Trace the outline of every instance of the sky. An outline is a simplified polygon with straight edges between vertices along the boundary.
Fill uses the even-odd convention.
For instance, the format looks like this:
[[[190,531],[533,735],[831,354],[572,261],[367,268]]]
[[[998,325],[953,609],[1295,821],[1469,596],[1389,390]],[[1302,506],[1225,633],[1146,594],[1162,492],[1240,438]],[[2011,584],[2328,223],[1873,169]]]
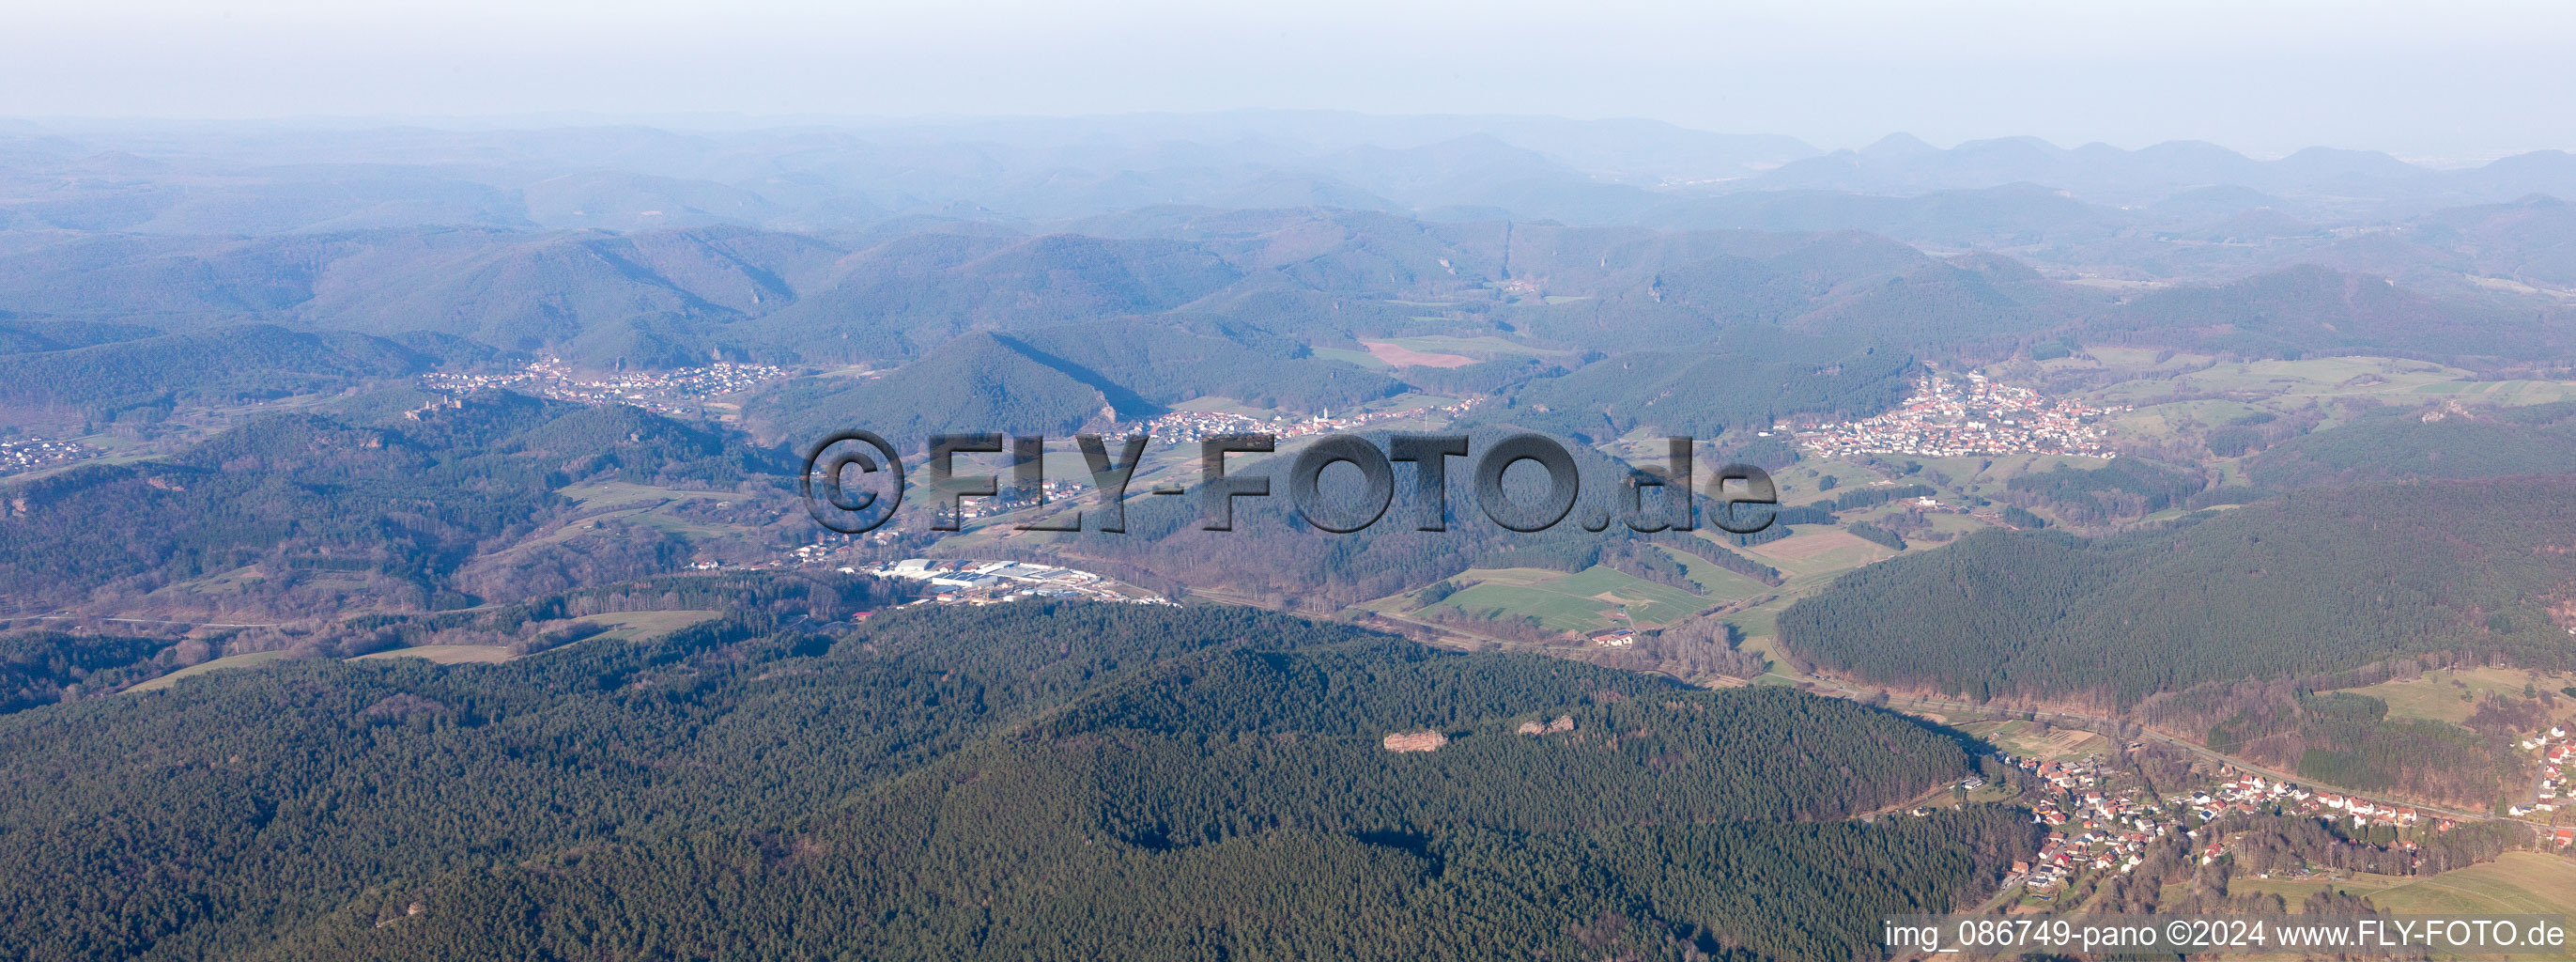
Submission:
[[[2536,148],[2576,149],[2575,4],[2449,0],[2443,3],[2069,0],[1807,0],[1773,3],[1492,0],[1478,3],[979,0],[899,4],[810,0],[446,0],[0,0],[0,115],[30,118],[488,118],[570,113],[643,118],[708,115],[762,118],[1061,115],[1266,108],[1348,109],[1374,113],[1498,113],[1651,118],[1711,131],[1790,134],[1826,148],[1861,145],[1900,130],[1944,146],[1968,139],[2031,134],[2067,146],[2099,141],[2132,148],[2172,139],[2208,140],[2266,157],[2314,145],[2384,150],[2413,159],[2468,162]]]

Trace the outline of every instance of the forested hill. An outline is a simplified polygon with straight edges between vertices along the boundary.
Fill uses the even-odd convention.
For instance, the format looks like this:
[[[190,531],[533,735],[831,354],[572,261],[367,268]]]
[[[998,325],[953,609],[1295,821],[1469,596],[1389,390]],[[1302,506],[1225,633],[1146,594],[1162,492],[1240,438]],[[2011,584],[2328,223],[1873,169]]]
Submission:
[[[1781,638],[1796,658],[1876,684],[1926,688],[1979,698],[2090,695],[2121,703],[2210,681],[2291,677],[2350,668],[2404,654],[2450,650],[2474,659],[2500,655],[2535,668],[2576,667],[2565,588],[2576,575],[2576,477],[2397,483],[2307,490],[2153,531],[2089,540],[2048,532],[1982,531],[1937,552],[1899,558],[1855,572],[1781,614]]]
[[[2273,489],[2406,478],[2467,478],[2576,473],[2576,403],[2561,402],[2518,408],[2468,408],[2455,404],[2378,410],[2348,424],[2291,438],[2249,457],[2245,473],[2259,484]]]
[[[1645,424],[1667,434],[1715,437],[1726,431],[1766,427],[1797,413],[1861,418],[1887,410],[1906,397],[1924,368],[1906,351],[1842,338],[1800,335],[1764,325],[1730,330],[1706,345],[1691,350],[1641,351],[1601,360],[1562,376],[1536,380],[1512,394],[1508,410],[1495,409],[1486,416],[1585,438],[1609,440]]]
[[[2564,322],[2548,311],[2520,311],[2496,305],[2429,296],[2380,277],[2304,264],[2216,285],[2172,288],[2143,295],[2087,321],[2088,339],[2159,344],[2183,349],[2268,357],[2340,354],[2387,354],[2444,359],[2470,367],[2527,364],[2540,359],[2564,357],[2570,345]]]
[[[257,611],[335,610],[384,603],[397,607],[460,607],[458,576],[478,555],[568,516],[574,504],[555,490],[576,482],[610,480],[724,490],[792,475],[786,455],[750,446],[734,435],[620,406],[590,407],[493,392],[461,405],[379,423],[312,415],[280,415],[257,419],[157,461],[86,466],[10,486],[0,522],[0,596],[20,609],[80,603],[108,595],[133,605],[157,591],[228,573],[253,576],[220,584],[227,597],[204,603]],[[671,558],[655,558],[640,574],[665,571]]]
[[[391,339],[346,332],[306,333],[263,323],[176,334],[125,338],[68,348],[49,338],[14,345],[27,350],[0,353],[0,407],[69,411],[104,421],[136,408],[167,410],[180,405],[228,404],[336,389],[357,379],[414,374],[442,364],[486,361],[495,353],[488,347],[450,337],[421,333]],[[105,326],[64,324],[25,326],[31,330]]]
[[[1315,357],[1305,345],[1250,326],[1200,317],[1160,322],[1125,320],[1065,325],[1019,336],[972,332],[936,347],[916,362],[878,377],[803,379],[761,395],[748,412],[759,433],[800,442],[840,426],[861,422],[887,437],[912,442],[932,434],[995,431],[1064,435],[1083,425],[1114,420],[1135,424],[1168,411],[1166,405],[1210,395],[1243,399],[1258,406],[1307,411],[1345,409],[1400,393],[1406,386],[1385,374]]]
[[[1976,895],[2034,843],[2026,817],[1985,807],[1870,825],[1834,819],[1904,799],[1967,771],[1962,747],[1897,715],[1786,690],[1703,691],[1541,656],[1439,654],[1391,638],[1236,609],[1030,604],[909,610],[830,630],[841,609],[742,614],[651,643],[595,642],[499,666],[314,661],[187,680],[172,691],[44,707],[0,719],[0,952],[18,956],[167,958],[770,957],[1145,959],[1264,955],[1423,959],[1593,955],[1841,960],[1872,941],[1880,912],[1944,909]],[[1389,752],[1385,734],[1444,732],[1437,751]],[[1571,728],[1523,735],[1521,723],[1562,717]]]
[[[1579,571],[1598,564],[1669,583],[1683,582],[1685,572],[1661,545],[1758,579],[1776,577],[1778,573],[1709,539],[1718,533],[1705,521],[1719,508],[1698,495],[1699,532],[1666,531],[1644,536],[1629,529],[1618,487],[1604,483],[1630,469],[1586,444],[1567,445],[1584,482],[1565,522],[1540,532],[1512,532],[1495,523],[1461,489],[1454,466],[1443,531],[1418,531],[1417,520],[1430,509],[1411,484],[1399,485],[1381,521],[1347,536],[1319,530],[1300,517],[1283,484],[1272,497],[1236,499],[1236,531],[1205,531],[1199,504],[1180,498],[1131,499],[1125,513],[1128,534],[1112,538],[1062,536],[1052,544],[1076,556],[1115,564],[1189,584],[1217,586],[1254,597],[1305,607],[1319,603],[1333,608],[1416,589],[1477,566]],[[1527,430],[1507,416],[1522,413],[1516,409],[1472,421],[1470,450],[1485,450],[1504,437]],[[1284,456],[1243,458],[1243,474],[1285,473]],[[1524,502],[1537,499],[1517,481],[1518,476],[1505,488]],[[1662,495],[1640,495],[1640,506],[1662,507]],[[1342,494],[1326,484],[1328,497]]]

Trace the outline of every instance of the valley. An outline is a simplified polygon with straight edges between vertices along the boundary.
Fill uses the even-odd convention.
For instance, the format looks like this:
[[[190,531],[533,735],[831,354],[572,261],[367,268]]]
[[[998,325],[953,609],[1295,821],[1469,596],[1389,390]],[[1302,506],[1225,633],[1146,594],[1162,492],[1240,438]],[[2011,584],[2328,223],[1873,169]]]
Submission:
[[[0,124],[0,868],[0,957],[260,961],[481,958],[1628,959],[1830,962],[1879,957],[1882,914],[2569,912],[2576,663],[2576,322],[2564,260],[2576,168],[2547,151],[2440,169],[2351,150],[2261,160],[2209,145],[2062,148],[2026,138],[1935,146],[1902,136],[1842,151],[1640,122],[1257,111],[1083,120],[993,119],[674,131],[645,127],[282,130]],[[1554,527],[1506,528],[1455,455],[1434,498],[1422,460],[1396,461],[1380,520],[1340,534],[1303,515],[1286,477],[1319,443],[1455,436],[1478,454],[1527,434],[1561,447],[1582,482]],[[815,523],[799,473],[819,439],[848,428],[881,434],[905,461],[899,513],[854,534]],[[957,454],[954,474],[996,483],[943,518],[930,439],[961,434],[1041,437],[1038,486],[1019,489],[1012,451]],[[1201,441],[1250,432],[1277,443],[1223,460],[1268,495],[1205,499]],[[1769,524],[1735,532],[1712,476],[1757,466],[1777,489]],[[1074,435],[1141,438],[1123,501],[1107,505]],[[1639,483],[1686,437],[1696,492]],[[1336,464],[1318,482],[1330,499],[1363,494],[1362,473]],[[1517,503],[1541,489],[1527,464],[1497,483]]]

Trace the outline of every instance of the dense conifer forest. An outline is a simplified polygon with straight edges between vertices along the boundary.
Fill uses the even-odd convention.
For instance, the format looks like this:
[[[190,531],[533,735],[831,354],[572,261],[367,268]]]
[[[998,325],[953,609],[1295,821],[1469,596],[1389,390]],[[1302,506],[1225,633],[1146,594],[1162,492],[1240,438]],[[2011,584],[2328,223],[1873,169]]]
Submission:
[[[2576,530],[2576,480],[2521,478],[2495,481],[2417,482],[2309,490],[2232,510],[2192,515],[2170,526],[2092,540],[2054,532],[1980,531],[1942,549],[1862,569],[1788,608],[1779,619],[1782,638],[1795,657],[1878,684],[1912,686],[1976,698],[2086,696],[2118,705],[2212,681],[2295,676],[2354,668],[2396,656],[2448,650],[2474,662],[2505,657],[2534,668],[2565,669],[2571,655],[2547,602],[2576,570],[2566,533]]]
[[[2254,481],[2273,489],[2406,478],[2467,478],[2576,473],[2576,403],[2565,402],[2518,408],[2484,408],[2473,411],[2455,405],[2421,408],[2393,406],[2368,412],[2354,422],[2292,438],[2266,449],[2248,460],[2247,472]]]
[[[2440,170],[2358,150],[2311,150],[2260,162],[2205,143],[2063,149],[2029,137],[1936,146],[1902,135],[1846,150],[1640,121],[1248,111],[1213,115],[903,121],[687,130],[0,120],[0,561],[0,960],[911,960],[1492,959],[1846,962],[1879,957],[1878,916],[1979,905],[2047,830],[2000,798],[2043,790],[1990,751],[2076,751],[2163,794],[2209,787],[2205,748],[2308,781],[2466,810],[2534,793],[2530,733],[2565,720],[2555,678],[2407,688],[2448,668],[2576,670],[2576,208],[2576,163],[2553,151]],[[1441,514],[1402,464],[1387,512],[1360,534],[1318,531],[1288,493],[1293,444],[1231,463],[1274,484],[1207,531],[1201,498],[1130,495],[1124,535],[1022,529],[1005,513],[958,532],[825,533],[797,502],[798,455],[829,430],[868,428],[912,458],[942,432],[1121,434],[1179,412],[1366,434],[1546,435],[1571,450],[1584,491],[1547,531],[1505,531],[1453,459]],[[2227,884],[2252,872],[2431,873],[2547,842],[2504,820],[2415,830],[2233,811],[2191,816],[2056,902],[2132,910],[2280,910],[2299,901]],[[1765,467],[1785,500],[1757,532],[1720,531],[1714,503],[1637,483],[1673,435],[1696,438],[1700,482],[1725,463]],[[867,573],[908,557],[1068,565],[971,586]],[[1370,631],[1402,617],[1474,636],[1457,652]],[[2110,742],[2045,728],[2043,707],[2095,715]],[[1918,718],[1885,710],[1928,692],[1987,706]],[[1148,485],[1196,477],[1181,447],[1153,450]],[[1922,402],[1934,374],[1983,400]],[[2309,911],[2366,906],[2329,890]]]
[[[474,603],[455,578],[481,548],[569,517],[574,504],[557,489],[581,481],[614,481],[730,491],[741,485],[781,486],[795,469],[785,453],[751,445],[740,436],[622,406],[593,407],[495,393],[383,423],[315,415],[264,416],[191,446],[170,459],[127,465],[84,465],[13,488],[0,531],[0,592],[23,608],[95,597],[136,597],[172,584],[260,565],[268,576],[253,590],[282,609],[344,610],[377,599],[412,607],[462,607]],[[646,543],[604,553],[609,558],[641,552],[632,570],[607,572],[604,582],[673,568],[668,544]]]
[[[1848,820],[1964,774],[1963,747],[1898,715],[1779,689],[1700,692],[1654,678],[1530,655],[1449,655],[1361,631],[1236,610],[1079,604],[907,610],[827,629],[868,597],[800,589],[655,642],[592,640],[495,666],[305,659],[187,679],[171,689],[36,708],[0,718],[0,937],[22,957],[281,958],[808,954],[879,958],[1173,958],[1324,947],[1359,958],[1473,958],[1623,947],[1659,957],[1845,958],[1881,911],[1948,907],[2032,845],[2026,818],[1986,809],[1867,825]],[[1380,737],[1420,729],[1449,735],[1437,752],[1389,752]],[[1529,736],[1521,722],[1562,716],[1573,728]]]

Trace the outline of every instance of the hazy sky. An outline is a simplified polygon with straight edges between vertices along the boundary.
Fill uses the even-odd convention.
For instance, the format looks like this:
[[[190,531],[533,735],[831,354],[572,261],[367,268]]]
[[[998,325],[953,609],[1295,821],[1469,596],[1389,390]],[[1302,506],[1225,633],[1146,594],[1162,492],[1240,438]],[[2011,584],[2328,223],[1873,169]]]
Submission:
[[[0,115],[157,117],[462,116],[577,111],[617,114],[735,113],[757,115],[1077,114],[1257,107],[1650,117],[1708,130],[1787,133],[1833,148],[1904,129],[1943,145],[1970,138],[2030,133],[2069,146],[2099,139],[2128,148],[2176,138],[2211,140],[2263,155],[2313,144],[2382,149],[2412,157],[2481,157],[2540,147],[2576,149],[2576,3],[2440,2],[1813,0],[1760,4],[1644,2],[1457,3],[1321,0],[1276,3],[984,1],[906,4],[765,0],[719,3],[630,0],[379,2],[375,0],[0,0]]]

